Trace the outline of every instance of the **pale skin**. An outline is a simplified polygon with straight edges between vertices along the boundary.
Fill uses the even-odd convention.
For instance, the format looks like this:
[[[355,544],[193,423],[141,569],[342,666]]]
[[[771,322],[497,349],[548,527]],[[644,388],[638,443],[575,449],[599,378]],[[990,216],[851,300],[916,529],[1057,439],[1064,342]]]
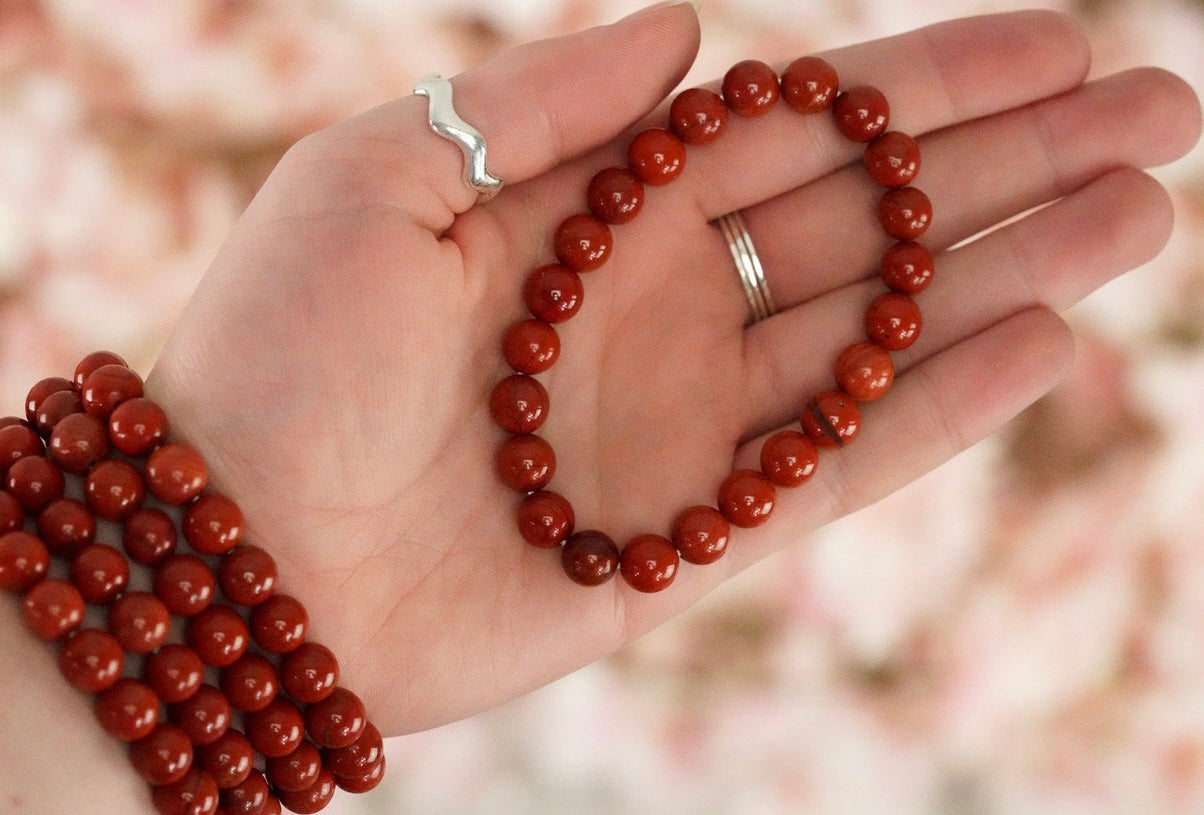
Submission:
[[[823,455],[815,478],[796,491],[780,490],[773,518],[761,529],[735,532],[728,554],[712,566],[683,568],[667,592],[640,595],[619,579],[589,590],[566,579],[555,553],[526,546],[514,530],[516,495],[498,482],[491,461],[503,434],[489,420],[486,395],[506,370],[498,345],[506,327],[524,315],[519,288],[529,270],[552,259],[549,236],[559,220],[579,210],[592,173],[621,161],[634,131],[666,120],[662,104],[695,55],[700,32],[689,4],[653,10],[609,26],[511,51],[455,79],[457,110],[488,137],[490,170],[508,184],[498,199],[480,207],[460,180],[460,153],[427,129],[425,99],[405,97],[305,139],[287,154],[236,227],[182,315],[147,384],[177,428],[209,461],[212,484],[241,503],[251,539],[277,556],[282,589],[301,598],[311,612],[311,635],[340,654],[344,677],[388,736],[456,720],[515,697],[619,648],[752,563],[909,482],[996,429],[1055,384],[1073,357],[1073,338],[1056,312],[1158,253],[1169,236],[1173,211],[1165,190],[1141,170],[1179,158],[1198,140],[1201,109],[1187,84],[1161,70],[1139,69],[1084,84],[1090,50],[1066,18],[1042,12],[970,19],[824,54],[847,85],[874,84],[892,101],[892,127],[917,136],[925,160],[916,184],[931,196],[937,216],[924,242],[937,253],[937,281],[918,298],[927,322],[919,343],[896,357],[900,375],[888,396],[864,409],[865,429],[851,447]],[[644,530],[666,534],[674,514],[688,504],[709,502],[727,471],[756,464],[760,439],[793,422],[806,397],[829,386],[834,355],[860,335],[860,312],[881,286],[872,274],[885,240],[871,218],[875,188],[828,116],[802,117],[781,105],[761,120],[735,120],[719,143],[690,150],[682,178],[650,192],[642,215],[616,230],[616,254],[587,280],[584,307],[561,331],[563,357],[543,379],[552,397],[543,433],[558,451],[554,488],[572,500],[580,526],[606,529],[619,543]],[[120,748],[89,720],[88,702],[58,679],[49,653],[20,630],[13,602],[0,615],[0,648],[30,670],[0,675],[9,704],[0,711],[0,760],[22,769],[0,779],[0,801],[15,811],[56,812],[112,800],[115,813],[149,805]],[[715,217],[743,208],[781,313],[746,328],[747,306]],[[1055,200],[1054,205],[954,252],[947,248],[1013,215]],[[63,764],[92,768],[63,785]]]

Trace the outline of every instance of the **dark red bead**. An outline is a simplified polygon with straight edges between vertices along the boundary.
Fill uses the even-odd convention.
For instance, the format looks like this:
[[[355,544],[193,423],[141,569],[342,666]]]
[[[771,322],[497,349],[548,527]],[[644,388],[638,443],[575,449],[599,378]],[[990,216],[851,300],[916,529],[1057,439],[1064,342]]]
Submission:
[[[600,531],[586,530],[569,535],[562,549],[562,565],[565,572],[574,582],[587,586],[599,586],[612,578],[619,568],[620,554],[617,546],[611,538]]]
[[[189,619],[185,628],[184,637],[187,643],[207,665],[223,668],[238,660],[246,652],[250,638],[247,624],[237,612],[225,605],[212,604]]]
[[[194,650],[182,644],[170,643],[164,645],[156,652],[148,656],[143,666],[143,678],[163,702],[170,703],[182,701],[195,693],[203,682],[205,666],[201,659]]]
[[[193,555],[173,555],[164,560],[155,572],[153,580],[153,590],[173,614],[184,616],[196,615],[211,604],[217,584],[213,574],[206,563]]]
[[[160,699],[148,685],[136,680],[125,678],[118,680],[113,686],[97,695],[94,704],[94,714],[104,729],[118,739],[128,742],[137,741],[149,735],[159,723]]]
[[[209,774],[193,767],[179,780],[167,785],[152,787],[152,801],[159,815],[213,815],[218,812],[219,800],[219,790],[213,777]]]
[[[889,292],[881,295],[874,299],[867,308],[865,316],[865,327],[867,335],[874,343],[888,350],[895,351],[904,349],[910,346],[918,339],[923,323],[921,311],[915,301],[903,294]]]
[[[111,520],[123,520],[140,507],[145,497],[145,485],[139,472],[129,463],[118,459],[108,459],[97,464],[87,473],[84,485],[84,498],[89,508],[99,517]]]
[[[637,176],[626,168],[610,167],[599,171],[591,180],[587,188],[586,198],[589,209],[598,218],[609,224],[621,224],[629,222],[637,216],[643,205],[645,197],[643,185]]]
[[[155,786],[170,784],[183,778],[191,766],[193,758],[192,744],[185,732],[177,726],[169,723],[161,723],[147,736],[130,744],[130,760],[138,773],[149,783]]]
[[[122,538],[123,546],[130,559],[137,563],[148,566],[158,565],[175,552],[177,541],[176,527],[171,518],[160,509],[143,507],[137,510],[128,517],[123,525]]]
[[[321,747],[338,748],[350,746],[360,737],[367,723],[367,714],[364,704],[356,694],[342,687],[336,687],[333,692],[321,701],[308,705],[305,712],[305,720],[306,730],[310,738]]]
[[[726,72],[722,85],[722,96],[729,109],[738,115],[748,117],[765,115],[774,105],[780,96],[779,78],[773,69],[765,63],[757,60],[746,60],[737,63]]]
[[[85,610],[85,601],[76,588],[67,582],[54,579],[45,579],[37,583],[25,593],[22,602],[23,618],[30,631],[40,638],[46,640],[58,639],[75,630],[82,624]]]
[[[383,754],[383,741],[380,732],[372,723],[368,722],[359,738],[351,745],[340,748],[329,748],[322,751],[322,764],[337,776],[355,778],[364,777]]]
[[[25,410],[28,421],[33,426],[39,426],[38,416],[42,403],[52,394],[58,392],[74,393],[75,389],[71,381],[60,377],[48,377],[37,382],[30,390],[26,398]],[[76,395],[76,402],[82,411],[82,405]],[[48,433],[52,426],[45,431]]]
[[[792,487],[800,485],[812,476],[818,466],[818,451],[814,443],[804,434],[793,430],[781,430],[769,437],[762,446],[760,454],[761,470],[775,486]]]
[[[301,703],[308,704],[318,702],[330,695],[337,685],[339,677],[339,665],[336,657],[326,646],[312,642],[306,642],[282,657],[279,669],[279,676],[282,689],[291,697]]]
[[[386,762],[383,752],[362,776],[354,777],[334,775],[335,783],[339,788],[351,793],[358,794],[367,792],[378,786],[383,778]]]
[[[178,505],[188,502],[201,493],[207,484],[207,467],[201,455],[192,447],[182,444],[167,444],[158,448],[148,457],[145,470],[147,487],[155,497],[167,504]]]
[[[289,810],[300,815],[311,815],[319,812],[329,804],[336,790],[335,780],[332,774],[326,769],[322,769],[314,783],[304,790],[293,792],[283,790],[279,792],[279,798],[282,805]]]
[[[922,191],[911,186],[888,190],[881,198],[878,209],[878,218],[883,228],[889,236],[899,240],[913,240],[924,234],[932,223],[932,206],[930,200]]]
[[[795,60],[789,64],[783,72],[780,81],[782,98],[797,112],[805,114],[819,113],[830,108],[835,100],[839,86],[837,73],[829,63],[817,57],[807,56]]]
[[[108,453],[109,441],[105,425],[98,418],[82,413],[77,413],[65,417],[55,425],[49,440],[49,453],[62,470],[74,473],[84,472]]]
[[[256,711],[264,708],[275,699],[280,685],[276,667],[269,661],[256,653],[246,653],[238,660],[222,670],[220,680],[221,688],[226,697],[234,707],[244,711]]]
[[[760,526],[768,520],[775,506],[776,492],[772,483],[759,471],[748,469],[737,469],[727,476],[721,485],[718,494],[718,509],[731,524],[744,528],[750,528]]]
[[[18,530],[0,535],[0,589],[16,593],[23,593],[44,578],[49,568],[50,559],[48,550],[42,540],[32,534]]]
[[[648,593],[661,591],[669,586],[675,578],[679,565],[679,556],[677,550],[667,538],[654,534],[641,534],[629,541],[622,551],[620,557],[620,572],[629,585],[639,591]]]
[[[85,546],[94,541],[97,526],[95,518],[82,503],[69,498],[60,498],[50,503],[39,513],[36,523],[39,535],[52,554],[64,557],[72,557]]]
[[[124,591],[128,583],[130,574],[128,561],[120,551],[106,544],[92,543],[80,549],[71,562],[69,569],[69,581],[76,587],[87,602],[97,604],[108,604]]]
[[[496,460],[497,471],[503,482],[513,489],[526,492],[542,489],[551,481],[555,471],[556,461],[555,454],[550,444],[540,437],[528,434],[510,437],[500,446]]]
[[[278,697],[259,711],[247,713],[244,717],[245,733],[255,749],[266,757],[277,757],[289,754],[300,744],[304,735],[304,718],[296,705],[282,698]]]
[[[870,176],[881,185],[888,187],[899,187],[911,183],[918,173],[921,159],[918,145],[910,136],[898,131],[885,132],[869,143],[863,155],[863,162]]]
[[[116,365],[129,368],[128,363],[120,356],[112,352],[102,350],[89,353],[76,366],[71,384],[77,390],[82,390],[87,379],[95,370],[106,365]]]
[[[143,384],[139,375],[124,365],[108,364],[96,368],[84,381],[79,391],[85,411],[94,416],[107,420],[115,408],[123,402],[143,396]]]
[[[835,365],[835,377],[838,387],[858,401],[873,401],[884,395],[890,388],[894,380],[894,367],[890,355],[878,345],[868,342],[859,342],[846,347],[837,358]]]
[[[718,139],[725,129],[727,122],[728,112],[721,97],[712,91],[701,88],[692,88],[681,92],[674,99],[670,106],[669,117],[671,128],[684,143],[698,145],[710,143]]]
[[[840,391],[828,391],[820,394],[809,401],[802,412],[801,423],[805,433],[818,447],[842,447],[853,440],[859,432],[861,423],[860,411],[855,400],[850,396]]]
[[[653,186],[660,186],[670,183],[680,175],[685,166],[686,154],[684,143],[672,132],[659,128],[650,128],[639,133],[631,142],[628,149],[628,162],[633,172],[643,183]]]
[[[186,733],[194,745],[209,744],[218,739],[230,726],[231,718],[231,704],[223,693],[212,685],[203,684],[188,699],[168,705],[168,718]]]
[[[613,246],[612,234],[607,224],[592,215],[580,214],[571,216],[561,223],[554,232],[553,243],[555,254],[561,264],[579,273],[592,271],[601,267],[609,257]]]
[[[547,417],[549,399],[547,391],[539,381],[524,374],[513,374],[500,381],[491,392],[489,403],[491,415],[498,426],[510,433],[519,434],[529,433],[539,428]]]
[[[858,142],[868,142],[884,132],[889,124],[890,108],[885,96],[878,89],[868,86],[855,86],[839,94],[833,105],[833,113],[838,128],[846,138]]]
[[[252,771],[255,755],[254,748],[242,732],[229,728],[211,743],[198,747],[196,751],[196,763],[213,777],[220,790],[236,786],[244,781]]]
[[[5,474],[10,466],[19,459],[29,456],[41,456],[44,451],[44,445],[40,436],[31,427],[21,424],[11,424],[0,429],[0,474]]]
[[[160,599],[150,593],[130,590],[114,600],[109,610],[108,628],[128,653],[145,654],[154,651],[166,640],[170,626],[170,613]]]
[[[934,261],[930,252],[921,244],[910,241],[895,243],[884,253],[880,266],[880,275],[884,283],[897,292],[913,296],[927,287],[934,276]]]
[[[58,662],[61,673],[75,688],[87,693],[95,693],[112,687],[121,676],[124,665],[124,656],[120,644],[107,632],[92,628],[82,628],[71,633],[65,640],[58,656]]]
[[[508,364],[518,373],[535,374],[548,370],[558,358],[560,350],[560,341],[557,332],[549,323],[535,319],[528,319],[513,325],[507,332],[503,340],[503,352]]]
[[[307,789],[315,783],[323,766],[322,754],[314,744],[308,741],[302,741],[295,750],[284,756],[270,758],[266,759],[266,776],[275,790],[286,792],[296,792]]]
[[[277,568],[274,559],[265,551],[257,547],[248,545],[240,545],[231,550],[223,557],[218,569],[218,579],[223,592],[228,599],[237,604],[249,606],[256,605],[266,600],[274,594],[277,575]]]
[[[582,303],[584,291],[579,275],[569,268],[556,264],[549,264],[540,267],[531,272],[524,283],[523,292],[524,303],[533,316],[548,323],[559,323],[567,320],[577,313]]]
[[[183,516],[182,529],[185,538],[194,549],[203,554],[222,554],[239,544],[245,525],[244,517],[239,507],[229,498],[218,493],[210,492],[202,495],[187,508]]]
[[[715,562],[726,552],[730,534],[730,524],[716,508],[704,505],[695,505],[681,512],[675,520],[672,529],[672,541],[683,560],[700,566]]]
[[[113,446],[124,454],[135,457],[145,456],[165,440],[169,430],[169,423],[163,410],[155,402],[143,397],[139,397],[123,402],[115,408],[109,418],[108,428],[110,440]]]
[[[0,534],[10,531],[20,530],[23,526],[24,520],[24,510],[16,499],[8,492],[0,490]]]
[[[283,654],[294,650],[304,642],[308,623],[308,615],[303,605],[293,597],[285,594],[276,594],[256,606],[251,610],[250,632],[260,647],[272,653]]]
[[[528,543],[541,548],[552,548],[558,545],[573,532],[575,521],[575,514],[570,503],[562,496],[555,492],[540,490],[524,498],[517,512],[519,532]]]
[[[11,464],[8,470],[5,482],[6,489],[18,502],[28,514],[35,515],[52,502],[62,497],[65,489],[65,479],[60,469],[50,460],[41,456],[26,456]]]
[[[270,801],[274,798],[267,782],[258,770],[251,769],[246,777],[240,783],[223,789],[221,795],[221,803],[219,811],[222,815],[265,815]]]
[[[58,391],[48,395],[39,405],[36,423],[37,430],[45,437],[49,437],[55,427],[66,417],[83,412],[84,407],[78,394],[73,391]]]

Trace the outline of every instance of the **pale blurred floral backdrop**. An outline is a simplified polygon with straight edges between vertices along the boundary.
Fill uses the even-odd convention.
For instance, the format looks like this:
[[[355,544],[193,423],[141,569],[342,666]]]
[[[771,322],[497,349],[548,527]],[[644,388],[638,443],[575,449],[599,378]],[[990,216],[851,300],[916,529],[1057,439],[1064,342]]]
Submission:
[[[362,799],[340,794],[332,813],[482,813],[634,813],[760,815],[780,812],[1003,815],[1204,812],[1204,151],[1193,155],[1158,174],[1173,189],[1179,225],[1165,254],[1072,312],[1080,350],[1070,381],[1002,432],[901,493],[821,532],[724,587],[694,610],[616,655],[535,694],[464,722],[389,742],[390,774],[381,790]],[[428,70],[451,74],[507,45],[615,19],[639,4],[596,0],[330,0],[259,2],[119,0],[0,0],[0,398],[15,412],[33,380],[69,369],[86,349],[115,348],[146,373],[173,321],[237,214],[285,148],[309,131],[400,94]],[[1019,8],[1007,0],[704,0],[702,56],[687,82],[713,78],[740,57],[780,59],[971,13]],[[1062,0],[1038,4],[1074,14],[1094,41],[1096,75],[1140,62],[1166,65],[1204,89],[1204,5],[1198,0]]]

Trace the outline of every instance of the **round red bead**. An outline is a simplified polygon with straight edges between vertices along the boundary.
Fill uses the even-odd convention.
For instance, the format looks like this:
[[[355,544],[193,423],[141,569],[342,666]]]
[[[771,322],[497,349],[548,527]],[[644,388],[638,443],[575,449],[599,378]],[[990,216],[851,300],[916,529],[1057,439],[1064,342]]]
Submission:
[[[79,396],[73,391],[59,391],[49,394],[39,405],[36,424],[37,430],[44,436],[49,436],[60,422],[69,416],[78,414],[83,412],[84,406]]]
[[[575,514],[570,503],[561,495],[552,491],[540,490],[524,498],[518,509],[518,527],[521,535],[528,543],[541,548],[552,548],[558,545],[573,532],[575,521]]]
[[[870,176],[881,185],[888,187],[900,187],[908,184],[917,176],[920,166],[920,151],[915,141],[908,135],[898,131],[885,132],[869,143],[863,155],[863,162]]]
[[[591,180],[587,189],[586,198],[589,209],[598,218],[609,224],[621,224],[629,222],[637,216],[643,205],[645,196],[643,185],[637,176],[626,168],[610,167],[599,171]]]
[[[154,651],[166,640],[170,626],[170,613],[161,600],[148,592],[129,591],[114,600],[109,612],[108,628],[128,653],[145,654]]]
[[[89,353],[76,366],[71,384],[77,390],[82,390],[87,379],[95,370],[106,365],[115,365],[129,368],[128,363],[120,356],[112,352],[102,350]]]
[[[346,791],[357,794],[367,792],[377,787],[383,778],[386,762],[384,754],[381,754],[362,776],[354,777],[334,775],[334,779],[337,786]]]
[[[339,674],[339,666],[335,655],[326,647],[318,643],[306,642],[282,657],[279,670],[280,685],[288,695],[299,702],[306,704],[318,702],[330,695],[337,685]]]
[[[168,709],[169,719],[186,733],[194,745],[209,744],[218,739],[230,726],[231,718],[231,705],[224,694],[212,685],[203,684],[187,699],[170,705]]]
[[[245,652],[249,644],[248,626],[241,616],[228,606],[212,604],[189,619],[185,628],[184,637],[187,643],[206,664],[219,668],[227,666],[238,660]]]
[[[69,498],[62,498],[51,502],[38,515],[36,524],[39,535],[52,554],[70,558],[85,546],[93,542],[96,532],[96,519],[83,504]]]
[[[143,384],[139,375],[124,365],[108,364],[96,368],[84,381],[79,391],[85,411],[92,415],[107,420],[115,408],[122,402],[143,396]]]
[[[124,665],[124,654],[118,641],[106,631],[90,628],[74,630],[66,639],[58,655],[58,663],[61,672],[68,682],[81,691],[91,693],[102,691],[114,685],[121,676]]]
[[[192,745],[186,733],[176,725],[165,723],[159,725],[147,736],[130,744],[130,759],[137,772],[149,783],[156,786],[170,784],[183,778],[191,766],[193,757]]]
[[[730,524],[716,508],[704,505],[697,505],[688,508],[680,513],[675,520],[672,529],[672,540],[682,559],[693,564],[703,565],[715,562],[726,552],[730,534]]]
[[[109,445],[108,435],[105,425],[96,417],[81,413],[77,413],[65,417],[55,425],[50,437],[49,450],[51,456],[60,468],[68,472],[82,473],[107,454]]]
[[[176,527],[171,518],[159,509],[143,507],[130,515],[124,523],[122,537],[123,546],[130,559],[137,563],[148,566],[158,565],[175,552],[177,541]]]
[[[220,807],[221,815],[266,815],[269,804],[274,798],[267,782],[258,770],[251,769],[243,780],[237,784],[222,789]]]
[[[582,303],[584,291],[579,275],[571,269],[557,264],[549,264],[540,267],[531,272],[524,283],[523,294],[524,302],[533,316],[548,323],[559,323],[567,320],[577,313]]]
[[[932,205],[927,196],[915,187],[902,187],[889,190],[882,196],[878,209],[879,221],[888,235],[899,240],[913,240],[924,234],[932,223]]]
[[[48,377],[37,382],[28,392],[25,409],[27,418],[31,425],[40,427],[38,417],[41,406],[45,399],[54,393],[60,392],[75,393],[75,389],[71,381],[61,377]],[[82,410],[82,405],[76,395],[75,404],[79,405],[78,410]],[[46,430],[48,434],[53,424]]]
[[[620,553],[617,546],[611,538],[600,531],[586,530],[569,535],[562,549],[562,566],[567,575],[576,583],[587,586],[601,585],[613,577],[619,567]]]
[[[780,84],[782,97],[797,113],[812,114],[829,109],[836,97],[839,85],[836,71],[829,63],[817,57],[808,56],[793,60],[782,73]]]
[[[130,742],[139,740],[150,734],[159,723],[160,699],[148,685],[133,679],[123,678],[97,696],[94,703],[94,714],[106,731],[122,741]]]
[[[0,474],[4,474],[13,463],[22,458],[29,456],[41,456],[44,450],[44,446],[41,438],[31,427],[21,424],[10,424],[0,429]]]
[[[213,573],[205,562],[192,555],[173,555],[164,560],[159,566],[153,577],[153,590],[173,614],[188,616],[197,614],[211,604],[216,586],[216,582]]]
[[[641,534],[629,541],[622,551],[620,557],[620,571],[626,582],[638,591],[650,593],[660,591],[666,588],[674,581],[679,565],[679,555],[672,543],[665,537],[654,534]]]
[[[277,568],[274,559],[265,551],[257,547],[248,545],[240,545],[231,550],[223,558],[218,569],[218,580],[225,596],[234,603],[250,606],[259,604],[269,598],[274,593],[277,576]]]
[[[201,455],[190,446],[181,444],[167,444],[156,449],[149,457],[146,464],[146,484],[152,494],[165,503],[175,505],[183,504],[193,499],[203,491],[207,483],[207,467]]]
[[[613,246],[613,238],[609,227],[602,221],[592,215],[578,214],[569,217],[556,228],[553,238],[554,251],[560,263],[577,272],[588,272],[600,268],[609,257]]]
[[[195,550],[203,554],[222,554],[238,544],[246,524],[241,510],[231,499],[218,493],[209,492],[201,496],[186,508],[182,524],[183,536]]]
[[[780,95],[779,79],[773,69],[765,63],[757,60],[746,60],[737,63],[726,72],[722,85],[722,96],[728,107],[738,115],[747,117],[764,115],[774,106]]]
[[[16,499],[8,492],[0,491],[0,534],[10,531],[20,530],[24,522],[24,510]]]
[[[547,391],[539,381],[524,374],[513,374],[500,381],[494,388],[490,397],[490,409],[492,417],[497,425],[508,432],[516,434],[530,433],[539,428],[547,417],[549,399]]]
[[[685,146],[677,136],[667,130],[659,128],[650,128],[639,133],[631,142],[628,149],[628,162],[633,172],[643,183],[654,186],[662,186],[676,179],[684,169],[686,158]]]
[[[205,666],[198,654],[192,649],[181,644],[169,643],[147,657],[143,667],[143,678],[163,702],[170,703],[182,701],[192,695],[203,682]]]
[[[503,340],[503,353],[509,365],[519,373],[534,374],[546,371],[556,362],[560,351],[560,342],[558,334],[550,324],[542,320],[530,319],[517,323],[509,329]]]
[[[22,610],[24,621],[32,633],[44,640],[54,640],[62,637],[79,627],[84,619],[85,601],[76,588],[67,582],[54,579],[46,579],[39,582],[27,591],[22,599]]]
[[[359,738],[351,746],[322,750],[323,764],[336,776],[359,778],[371,771],[372,767],[383,754],[383,741],[380,732],[372,723],[368,722]]]
[[[304,642],[308,623],[308,615],[303,605],[293,597],[285,594],[276,594],[254,607],[251,612],[250,631],[256,642],[264,649],[272,653],[283,654],[294,650]]]
[[[244,715],[245,732],[252,745],[266,757],[277,757],[289,754],[300,744],[304,735],[304,718],[296,705],[278,697],[262,709]]]
[[[544,488],[551,480],[555,471],[556,461],[555,454],[550,444],[540,437],[528,434],[510,437],[500,446],[496,460],[497,470],[503,482],[513,489],[528,492]]]
[[[295,792],[307,789],[315,783],[323,765],[323,758],[318,748],[308,741],[302,741],[295,750],[284,756],[270,758],[266,759],[266,775],[272,786],[278,791]]]
[[[279,796],[281,804],[290,811],[302,815],[308,815],[319,812],[328,805],[336,790],[335,779],[329,771],[323,768],[319,773],[318,777],[310,787],[300,791],[280,791]]]
[[[871,401],[879,398],[885,394],[894,381],[894,367],[889,353],[879,346],[869,342],[859,342],[846,347],[838,357],[835,366],[835,374],[836,382],[840,389],[859,401]]]
[[[357,695],[343,687],[336,687],[332,693],[320,701],[309,705],[305,712],[305,721],[307,733],[319,746],[331,748],[347,747],[355,743],[363,732],[368,721],[365,706]]]
[[[52,502],[62,497],[65,489],[65,479],[60,469],[50,460],[41,456],[26,456],[11,464],[8,470],[5,483],[7,490],[18,502],[26,512],[32,515],[39,512]]]
[[[833,105],[833,114],[838,128],[846,138],[858,142],[868,142],[885,131],[889,122],[890,108],[885,96],[878,89],[868,86],[855,86],[839,94]]]
[[[818,452],[814,443],[805,434],[792,430],[782,430],[769,437],[762,446],[760,455],[761,469],[768,479],[777,486],[788,487],[798,486],[812,476],[818,464]]]
[[[109,418],[109,435],[112,446],[127,455],[137,457],[144,456],[164,441],[169,430],[169,423],[164,412],[157,404],[146,398],[140,397],[123,402],[115,408]]]
[[[684,143],[700,145],[710,143],[718,139],[726,127],[728,112],[721,97],[712,91],[701,88],[693,88],[680,92],[670,105],[669,118],[672,129]]]
[[[932,255],[923,245],[910,241],[893,244],[884,254],[880,264],[880,275],[884,283],[892,289],[903,294],[914,295],[927,287],[934,276],[934,261]]]
[[[229,728],[211,743],[199,747],[196,752],[196,763],[213,777],[220,790],[240,785],[252,772],[255,755],[254,748],[243,733],[233,728]]]
[[[97,604],[108,604],[124,591],[128,583],[130,574],[128,561],[120,551],[106,544],[92,543],[80,549],[71,562],[69,569],[69,581],[76,587],[87,602]]]
[[[23,531],[11,531],[0,536],[0,590],[22,593],[43,579],[49,568],[49,553],[45,545],[38,537]]]
[[[775,505],[776,493],[774,486],[762,473],[749,469],[738,469],[729,474],[722,483],[718,492],[718,509],[729,522],[739,527],[748,528],[759,526],[769,519]]]
[[[801,422],[804,432],[819,447],[842,447],[853,440],[860,430],[860,411],[855,400],[851,396],[839,391],[828,391],[818,395],[808,402],[801,415]]]
[[[255,711],[264,708],[275,699],[280,685],[276,667],[269,661],[258,654],[246,653],[238,660],[222,670],[220,680],[221,688],[226,697],[234,707],[244,711]]]
[[[874,343],[888,350],[896,351],[909,347],[918,339],[923,323],[921,311],[915,301],[903,294],[887,292],[874,299],[867,308],[865,316],[865,327],[867,335]]]
[[[193,767],[180,779],[173,783],[152,788],[152,801],[159,815],[213,815],[218,811],[219,801],[219,790],[214,778],[209,774]]]
[[[145,497],[145,485],[139,472],[129,463],[116,459],[108,459],[98,463],[90,470],[85,479],[85,500],[89,508],[100,517],[112,520],[123,520],[140,507]]]

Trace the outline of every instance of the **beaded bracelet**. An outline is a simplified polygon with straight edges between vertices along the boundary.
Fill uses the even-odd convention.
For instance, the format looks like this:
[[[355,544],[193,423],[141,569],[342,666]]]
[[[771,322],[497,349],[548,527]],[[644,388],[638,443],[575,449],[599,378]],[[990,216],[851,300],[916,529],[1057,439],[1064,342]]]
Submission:
[[[381,734],[368,719],[361,699],[338,683],[339,665],[329,648],[307,639],[308,614],[298,599],[276,591],[277,565],[265,550],[243,542],[244,516],[231,498],[207,488],[207,465],[195,449],[169,439],[169,423],[161,408],[143,395],[143,380],[117,355],[102,350],[81,360],[71,380],[55,377],[40,380],[28,393],[25,418],[0,418],[0,588],[21,595],[23,619],[34,636],[59,643],[58,666],[75,688],[94,695],[94,715],[107,732],[128,744],[130,762],[151,787],[153,805],[162,815],[269,814],[318,812],[329,803],[337,787],[359,794],[379,785],[385,768]],[[86,625],[86,615],[106,620],[104,627]]]

